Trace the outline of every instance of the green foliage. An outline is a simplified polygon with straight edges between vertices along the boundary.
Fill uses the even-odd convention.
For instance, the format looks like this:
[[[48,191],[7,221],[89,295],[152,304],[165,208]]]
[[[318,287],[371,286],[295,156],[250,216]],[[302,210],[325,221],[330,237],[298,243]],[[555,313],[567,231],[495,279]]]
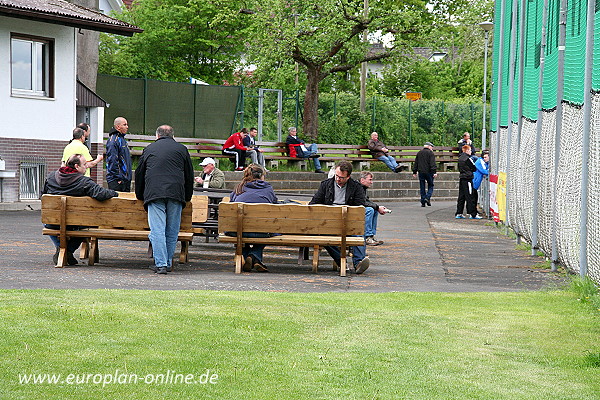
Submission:
[[[599,293],[599,289],[596,283],[591,279],[587,276],[583,278],[579,276],[576,276],[571,279],[570,285],[570,289],[577,295],[579,299],[584,302],[589,301],[593,297],[598,297]]]
[[[185,81],[191,76],[213,84],[221,84],[226,80],[231,80],[235,69],[238,65],[243,45],[245,26],[243,16],[239,12],[241,1],[160,0],[139,0],[134,3],[131,9],[122,11],[118,18],[143,28],[145,32],[129,37],[124,37],[101,34],[99,72],[126,77],[143,77],[171,81]]]

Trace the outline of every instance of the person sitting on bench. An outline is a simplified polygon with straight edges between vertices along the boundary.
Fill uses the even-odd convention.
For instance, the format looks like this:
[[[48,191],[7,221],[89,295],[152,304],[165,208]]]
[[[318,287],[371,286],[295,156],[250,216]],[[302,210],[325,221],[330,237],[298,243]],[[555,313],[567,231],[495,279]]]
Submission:
[[[68,158],[65,166],[49,174],[45,182],[42,194],[66,195],[79,197],[84,196],[89,196],[97,200],[102,201],[118,196],[118,192],[111,189],[106,189],[99,185],[90,178],[84,175],[86,171],[86,159],[80,154],[75,154]],[[82,243],[85,238],[75,237],[68,239],[67,245],[67,265],[74,265],[79,264],[73,254]],[[60,239],[56,236],[49,236],[55,246],[56,250],[53,259],[54,264],[57,265],[60,248]],[[45,227],[49,229],[61,229],[56,225],[45,224]],[[67,230],[78,230],[79,227],[68,226]]]
[[[321,165],[318,159],[319,157],[317,144],[314,143],[307,146],[304,141],[297,138],[297,131],[295,127],[288,128],[289,134],[286,140],[286,142],[289,151],[290,157],[307,158],[312,158],[314,162],[315,168],[315,173],[326,173],[321,170]]]

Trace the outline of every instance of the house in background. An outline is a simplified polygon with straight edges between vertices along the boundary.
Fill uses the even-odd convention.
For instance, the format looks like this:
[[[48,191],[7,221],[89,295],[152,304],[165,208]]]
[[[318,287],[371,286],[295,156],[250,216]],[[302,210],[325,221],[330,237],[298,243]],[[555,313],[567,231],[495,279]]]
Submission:
[[[0,202],[28,202],[38,199],[47,172],[59,168],[63,149],[71,137],[71,133],[82,114],[87,112],[92,126],[91,153],[95,155],[102,150],[103,114],[103,101],[95,95],[91,89],[77,79],[77,51],[79,38],[86,30],[131,36],[141,29],[98,12],[61,0],[0,0],[0,156],[3,160],[6,171],[14,172],[14,177],[9,173],[3,173],[9,177],[0,178]],[[103,171],[93,171],[92,177],[100,182]],[[76,115],[78,102],[80,115]]]

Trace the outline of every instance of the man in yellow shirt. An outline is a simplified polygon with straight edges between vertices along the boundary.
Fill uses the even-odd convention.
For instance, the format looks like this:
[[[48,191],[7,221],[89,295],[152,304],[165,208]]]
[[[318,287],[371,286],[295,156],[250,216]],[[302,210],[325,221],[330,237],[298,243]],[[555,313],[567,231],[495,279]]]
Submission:
[[[84,156],[86,160],[91,160],[86,162],[86,168],[85,176],[90,177],[90,172],[89,168],[93,167],[103,160],[103,155],[99,154],[95,160],[93,160],[88,148],[84,143],[86,139],[85,131],[80,128],[75,128],[73,131],[73,138],[70,142],[65,148],[63,152],[62,161],[64,166],[71,155],[80,154]]]

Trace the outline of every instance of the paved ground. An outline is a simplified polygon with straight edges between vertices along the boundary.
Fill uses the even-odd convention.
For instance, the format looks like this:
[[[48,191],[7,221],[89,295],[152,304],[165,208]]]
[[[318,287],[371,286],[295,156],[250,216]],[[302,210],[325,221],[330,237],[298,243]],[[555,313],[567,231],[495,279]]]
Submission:
[[[302,266],[297,266],[297,251],[292,248],[268,248],[265,252],[265,262],[273,272],[267,274],[249,273],[233,274],[233,246],[212,242],[207,244],[199,236],[190,249],[190,263],[175,266],[175,271],[165,276],[153,274],[147,267],[152,263],[146,254],[147,242],[100,241],[100,263],[90,267],[84,262],[77,266],[58,269],[52,266],[53,246],[49,238],[41,236],[40,211],[0,211],[0,288],[23,289],[46,288],[61,289],[86,288],[172,290],[185,289],[286,291],[311,292],[336,291],[386,292],[391,291],[503,291],[534,290],[562,282],[562,278],[535,266],[542,260],[515,249],[515,241],[502,236],[493,225],[482,220],[454,220],[454,202],[434,202],[432,207],[422,208],[419,203],[401,202],[386,204],[394,212],[379,218],[378,238],[385,241],[384,245],[368,248],[372,266],[365,274],[342,277],[330,270],[331,261],[325,251],[321,257],[321,268],[318,274],[310,273],[310,261]]]

